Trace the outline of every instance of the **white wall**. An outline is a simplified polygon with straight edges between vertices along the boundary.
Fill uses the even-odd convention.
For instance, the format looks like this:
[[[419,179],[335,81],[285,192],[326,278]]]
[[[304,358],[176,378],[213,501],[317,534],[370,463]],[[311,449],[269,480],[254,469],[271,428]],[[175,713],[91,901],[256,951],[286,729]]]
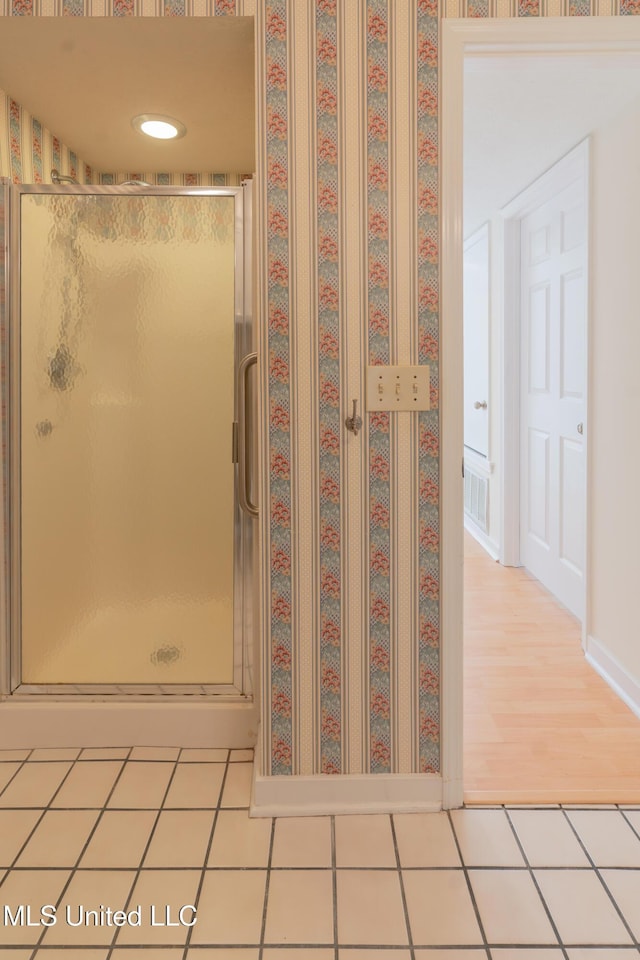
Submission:
[[[588,632],[635,682],[640,685],[640,639],[638,604],[640,564],[637,541],[640,535],[640,448],[637,430],[640,420],[640,244],[639,233],[640,201],[640,102],[594,133],[592,143],[592,208],[591,360],[589,501],[590,544],[589,552],[590,610]]]
[[[502,398],[502,333],[504,317],[504,224],[500,216],[494,215],[490,221],[490,306],[489,345],[490,379],[489,384],[489,427],[490,447],[489,458],[492,464],[492,470],[489,482],[489,538],[497,555],[501,555],[502,537],[502,517],[499,507],[502,495],[502,479],[500,465],[502,461],[501,414]]]
[[[586,626],[587,650],[597,665],[640,709],[640,639],[637,600],[639,574],[638,541],[640,534],[640,444],[633,429],[640,423],[640,236],[640,101],[591,133],[591,184],[590,395],[587,428],[589,432],[589,591]],[[490,539],[500,547],[503,536],[500,521],[500,483],[503,460],[500,431],[501,371],[500,341],[502,324],[511,321],[504,308],[503,225],[498,211],[491,219],[490,408],[490,459],[495,466],[490,478]]]

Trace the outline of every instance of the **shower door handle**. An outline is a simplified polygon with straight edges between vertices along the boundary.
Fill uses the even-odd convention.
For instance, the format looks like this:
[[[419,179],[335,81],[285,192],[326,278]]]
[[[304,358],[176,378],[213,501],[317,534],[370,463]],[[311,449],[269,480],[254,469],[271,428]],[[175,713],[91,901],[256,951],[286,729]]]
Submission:
[[[251,367],[257,365],[257,353],[246,354],[240,363],[238,374],[238,421],[239,427],[238,450],[239,484],[238,492],[240,505],[244,512],[253,517],[258,517],[258,507],[251,501],[251,493],[250,472],[248,468],[253,444],[253,419],[247,405],[247,396],[248,378]]]

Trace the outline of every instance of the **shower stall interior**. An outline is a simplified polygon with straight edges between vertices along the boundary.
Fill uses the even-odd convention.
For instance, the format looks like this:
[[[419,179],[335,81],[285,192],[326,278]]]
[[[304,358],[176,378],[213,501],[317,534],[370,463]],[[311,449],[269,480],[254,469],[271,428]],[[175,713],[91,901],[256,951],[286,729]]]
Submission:
[[[190,188],[123,186],[23,185],[11,187],[7,272],[10,304],[5,346],[8,360],[5,429],[8,434],[8,470],[5,462],[6,615],[1,706],[48,702],[209,702],[246,703],[252,701],[253,569],[255,440],[251,415],[256,400],[251,301],[251,182],[237,188]]]

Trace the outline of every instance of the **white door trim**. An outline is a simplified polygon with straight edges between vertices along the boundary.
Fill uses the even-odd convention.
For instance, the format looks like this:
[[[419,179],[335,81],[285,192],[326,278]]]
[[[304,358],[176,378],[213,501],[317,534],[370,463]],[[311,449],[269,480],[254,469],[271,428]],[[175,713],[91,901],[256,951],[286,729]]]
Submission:
[[[492,454],[490,421],[492,410],[492,400],[490,396],[491,368],[490,325],[491,305],[492,237],[491,223],[488,219],[464,240],[463,251],[466,261],[464,283],[470,282],[481,273],[483,286],[481,293],[475,287],[469,290],[471,303],[463,306],[463,331],[466,324],[472,324],[465,348],[468,352],[463,362],[469,366],[464,370],[465,381],[463,427],[464,431],[465,455],[485,463],[490,462]],[[480,373],[484,374],[482,384],[476,383],[474,395],[470,393],[474,372],[480,381]],[[490,404],[488,408],[471,410],[472,400]],[[482,258],[480,264],[473,256],[474,249],[480,249]],[[478,328],[485,334],[481,338],[477,334]],[[482,319],[478,318],[482,307]],[[480,430],[487,432],[481,437]],[[467,278],[467,267],[471,268]],[[474,445],[470,440],[477,441]]]
[[[627,17],[555,18],[494,20],[444,19],[441,24],[441,208],[442,212],[441,255],[441,580],[445,588],[441,590],[442,696],[442,741],[443,807],[462,805],[463,690],[463,527],[461,462],[463,449],[462,278],[463,211],[462,202],[463,170],[463,88],[465,55],[506,55],[529,53],[591,53],[640,51],[640,18]],[[588,630],[589,608],[587,603],[585,623]]]

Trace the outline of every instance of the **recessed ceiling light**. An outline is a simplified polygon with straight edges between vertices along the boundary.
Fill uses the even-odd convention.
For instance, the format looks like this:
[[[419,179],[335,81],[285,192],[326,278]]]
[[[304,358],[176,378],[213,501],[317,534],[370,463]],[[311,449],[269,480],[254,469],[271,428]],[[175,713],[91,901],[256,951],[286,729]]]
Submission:
[[[143,114],[133,118],[132,123],[133,127],[140,132],[155,139],[168,140],[182,138],[186,133],[186,127],[179,121],[166,116],[153,114]]]

